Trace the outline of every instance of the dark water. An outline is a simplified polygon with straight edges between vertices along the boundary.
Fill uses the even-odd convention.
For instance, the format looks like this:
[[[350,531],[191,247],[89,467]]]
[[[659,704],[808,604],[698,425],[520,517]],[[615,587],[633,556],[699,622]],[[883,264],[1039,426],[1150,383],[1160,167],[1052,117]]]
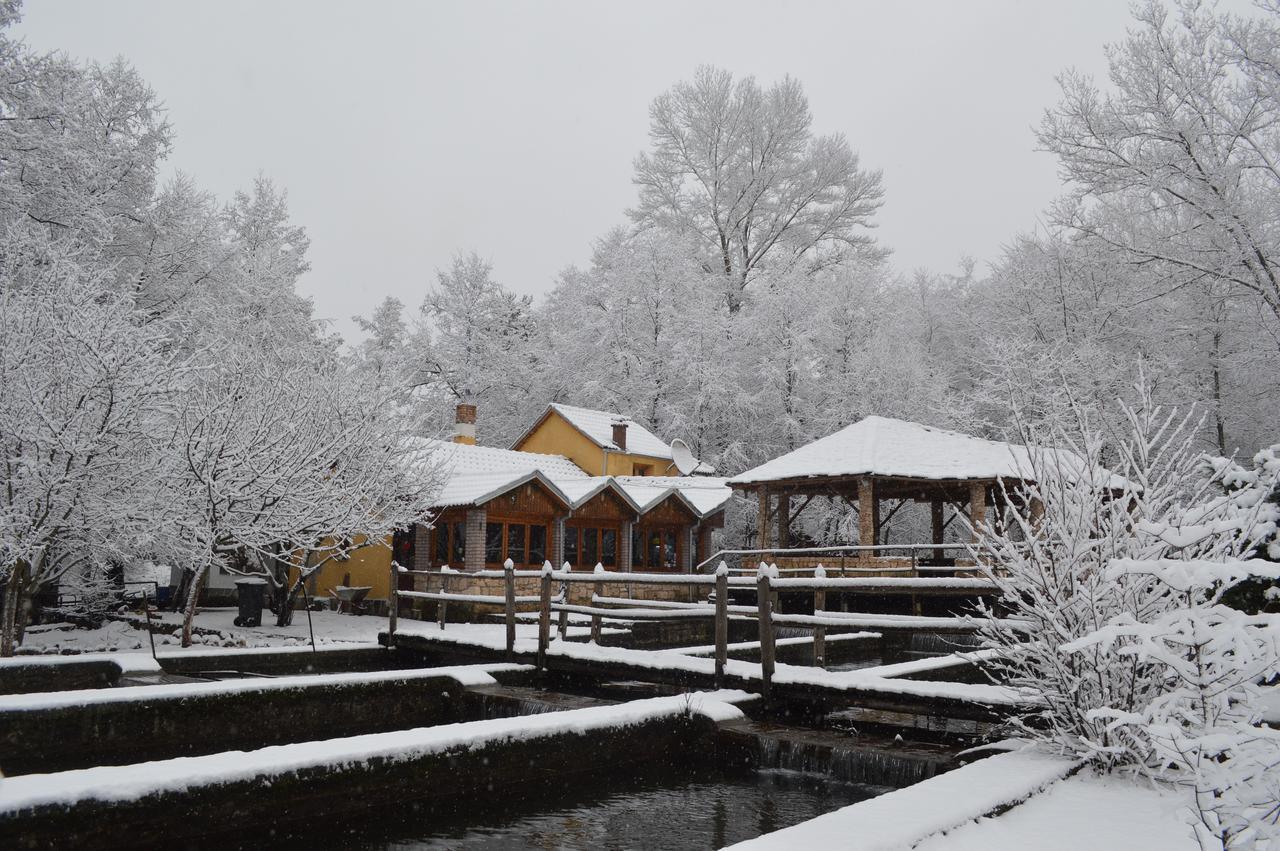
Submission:
[[[715,849],[791,825],[887,791],[882,787],[835,782],[824,777],[777,770],[739,770],[671,771],[627,769],[630,776],[620,783],[616,775],[562,789],[500,789],[485,797],[416,806],[408,800],[393,811],[334,823],[321,834],[298,834],[283,838],[282,848],[405,849],[580,849],[584,851],[611,851],[615,849]]]

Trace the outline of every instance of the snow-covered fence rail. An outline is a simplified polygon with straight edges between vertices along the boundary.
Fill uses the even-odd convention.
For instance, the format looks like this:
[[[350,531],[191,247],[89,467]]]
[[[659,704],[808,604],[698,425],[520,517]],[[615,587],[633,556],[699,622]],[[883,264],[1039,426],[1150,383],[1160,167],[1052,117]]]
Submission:
[[[694,567],[694,573],[710,573],[722,562],[732,559],[742,562],[749,558],[756,563],[763,561],[784,564],[778,569],[782,573],[812,574],[815,565],[785,566],[791,560],[820,560],[828,572],[838,571],[840,575],[864,573],[950,573],[975,569],[972,561],[966,564],[954,557],[951,564],[930,563],[946,561],[943,554],[948,552],[971,555],[972,545],[963,543],[941,544],[923,544],[845,545],[817,547],[750,549],[722,549]],[[731,574],[755,574],[755,566],[729,567]],[[854,564],[846,563],[852,557]]]
[[[996,587],[987,580],[961,577],[828,577],[820,564],[811,577],[778,577],[778,568],[762,564],[754,577],[733,575],[723,563],[713,576],[700,574],[625,573],[606,571],[600,566],[592,573],[545,569],[541,574],[542,589],[539,613],[538,665],[544,666],[550,637],[551,612],[560,613],[562,640],[567,614],[590,615],[592,640],[598,640],[603,618],[638,621],[695,618],[713,618],[715,631],[715,671],[718,684],[722,684],[727,658],[729,617],[754,619],[758,622],[761,672],[764,694],[767,700],[775,665],[775,630],[778,625],[804,626],[813,629],[813,662],[820,668],[825,662],[825,641],[827,628],[860,629],[873,623],[886,628],[971,632],[977,627],[968,618],[862,614],[826,611],[826,592],[836,590],[881,594],[996,594]],[[606,583],[617,585],[667,585],[703,587],[715,591],[706,602],[661,601],[605,595],[603,590]],[[782,614],[777,611],[777,596],[779,591],[807,591],[813,594],[814,615]],[[575,583],[591,583],[595,589],[588,606],[568,602],[568,585]],[[729,593],[731,588],[755,590],[756,606],[729,604]],[[552,582],[561,581],[560,600],[552,597],[550,591]]]
[[[541,578],[547,575],[549,568],[539,571],[515,570],[513,562],[508,558],[502,571],[456,571],[444,566],[439,570],[411,570],[392,564],[391,573],[388,635],[388,645],[394,645],[399,609],[400,599],[419,599],[437,602],[438,627],[443,631],[447,623],[447,604],[453,602],[503,606],[506,626],[506,654],[509,659],[514,658],[515,630],[515,611],[518,604],[538,604],[541,608],[549,603],[542,593],[535,595],[516,595],[516,578]],[[448,588],[450,580],[461,577],[474,578],[503,578],[503,595],[449,592]],[[439,576],[441,591],[400,590],[399,585],[400,576]],[[562,587],[561,594],[550,597],[551,602],[563,602],[568,598]]]

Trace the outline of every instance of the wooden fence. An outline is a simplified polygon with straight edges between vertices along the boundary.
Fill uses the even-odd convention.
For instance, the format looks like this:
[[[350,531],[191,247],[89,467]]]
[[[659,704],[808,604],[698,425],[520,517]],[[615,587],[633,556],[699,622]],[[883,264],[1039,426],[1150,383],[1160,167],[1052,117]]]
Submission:
[[[515,570],[509,560],[504,570],[461,573],[457,571],[409,571],[393,567],[389,630],[389,643],[394,643],[400,598],[431,600],[437,602],[437,618],[443,631],[449,602],[467,602],[502,606],[506,628],[506,656],[515,659],[516,605],[537,603],[538,629],[536,664],[542,670],[547,664],[553,613],[557,615],[559,637],[566,638],[569,614],[590,615],[590,641],[599,643],[604,620],[637,621],[702,618],[714,619],[716,687],[723,685],[727,660],[729,618],[757,620],[764,699],[768,699],[775,667],[775,631],[778,626],[797,626],[813,630],[813,665],[824,666],[826,629],[909,629],[926,631],[973,632],[978,626],[967,618],[888,615],[826,611],[826,596],[829,591],[866,594],[913,595],[945,594],[996,595],[997,587],[988,580],[972,578],[828,576],[820,565],[806,577],[784,577],[776,566],[761,566],[754,576],[736,575],[724,565],[714,575],[613,572],[598,566],[594,572],[556,571],[547,564],[541,571]],[[708,589],[708,599],[702,603],[605,596],[605,584],[693,586]],[[449,580],[462,577],[503,578],[505,593],[500,596],[448,592]],[[813,593],[814,615],[787,614],[776,611],[780,591]],[[399,590],[397,573],[441,577],[440,592]],[[591,583],[594,587],[590,606],[570,603],[569,586],[574,583]],[[751,589],[756,595],[756,605],[733,605],[728,598],[732,589]],[[516,595],[516,578],[538,578],[538,595]]]

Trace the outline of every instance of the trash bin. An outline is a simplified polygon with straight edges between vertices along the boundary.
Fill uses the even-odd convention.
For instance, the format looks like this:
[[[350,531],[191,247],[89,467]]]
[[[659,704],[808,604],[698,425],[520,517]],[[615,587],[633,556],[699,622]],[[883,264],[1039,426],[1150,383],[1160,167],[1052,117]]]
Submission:
[[[238,605],[238,614],[233,622],[236,626],[247,627],[256,627],[261,625],[267,581],[257,578],[247,578],[236,581]]]

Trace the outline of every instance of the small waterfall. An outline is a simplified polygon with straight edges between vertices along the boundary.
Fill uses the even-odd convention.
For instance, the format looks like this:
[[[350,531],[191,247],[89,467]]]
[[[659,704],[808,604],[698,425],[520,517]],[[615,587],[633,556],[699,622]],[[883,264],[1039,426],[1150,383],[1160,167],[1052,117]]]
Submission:
[[[479,719],[509,718],[542,714],[609,703],[598,699],[541,690],[532,687],[492,685],[468,688],[466,693],[471,702],[472,710]]]
[[[975,650],[979,647],[979,640],[976,636],[963,634],[943,634],[924,632],[912,632],[908,646],[911,654],[944,655]]]
[[[779,735],[756,733],[758,765],[760,769],[778,769],[825,776],[831,779],[852,783],[900,788],[928,779],[947,767],[950,756],[944,753],[934,753],[889,741],[869,741],[864,744],[823,734],[806,731],[787,731]]]
[[[480,713],[481,719],[507,718],[541,714],[556,711],[560,708],[547,703],[525,698],[517,698],[505,695],[482,694],[479,697]]]

